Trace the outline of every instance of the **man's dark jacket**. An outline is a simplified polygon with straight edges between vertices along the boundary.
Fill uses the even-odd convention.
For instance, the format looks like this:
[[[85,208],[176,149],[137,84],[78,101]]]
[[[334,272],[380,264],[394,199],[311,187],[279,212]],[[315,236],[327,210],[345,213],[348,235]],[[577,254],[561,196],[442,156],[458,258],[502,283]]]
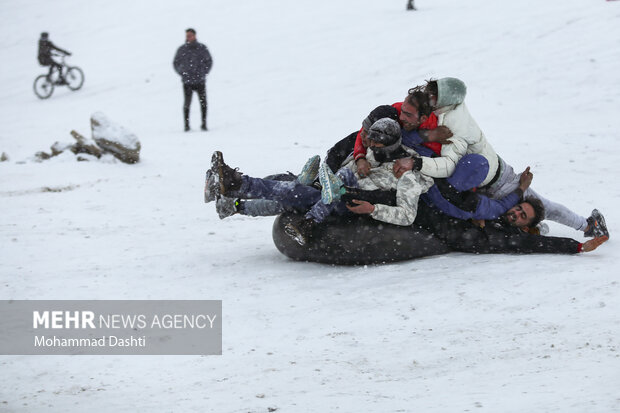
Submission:
[[[454,251],[473,253],[511,253],[526,254],[537,253],[574,254],[581,251],[581,244],[577,241],[569,238],[551,237],[531,234],[524,231],[507,223],[500,218],[495,220],[487,221],[485,227],[481,228],[468,221],[452,218],[430,207],[423,202],[418,203],[418,214],[414,223],[430,231],[449,246]]]
[[[49,65],[55,63],[51,56],[52,49],[68,55],[71,54],[67,51],[62,49],[55,46],[52,42],[48,40],[40,39],[39,41],[38,60],[41,65]]]
[[[208,49],[204,44],[195,41],[190,43],[186,43],[177,50],[173,63],[175,71],[181,76],[184,84],[198,85],[205,82],[205,78],[210,71],[213,64],[212,58]]]

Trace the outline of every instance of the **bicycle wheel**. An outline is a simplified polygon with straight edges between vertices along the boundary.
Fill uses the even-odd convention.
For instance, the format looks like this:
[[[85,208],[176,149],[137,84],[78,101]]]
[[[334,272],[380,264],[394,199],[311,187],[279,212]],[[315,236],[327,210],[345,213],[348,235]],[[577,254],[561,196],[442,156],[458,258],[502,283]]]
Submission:
[[[84,75],[82,71],[79,67],[68,67],[65,77],[66,82],[69,89],[74,91],[80,89],[84,82]]]
[[[48,98],[52,95],[54,88],[54,84],[49,80],[47,75],[39,75],[35,80],[33,86],[34,92],[40,99],[44,99]]]

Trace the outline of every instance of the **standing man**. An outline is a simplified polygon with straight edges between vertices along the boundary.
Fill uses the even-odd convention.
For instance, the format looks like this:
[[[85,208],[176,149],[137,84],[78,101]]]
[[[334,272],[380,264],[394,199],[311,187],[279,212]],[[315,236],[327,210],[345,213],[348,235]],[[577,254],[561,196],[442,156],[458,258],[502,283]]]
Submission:
[[[206,77],[212,68],[213,60],[207,47],[203,44],[198,42],[196,38],[196,31],[189,27],[186,31],[186,43],[178,49],[173,62],[175,71],[181,76],[183,84],[184,94],[184,120],[186,132],[190,130],[189,121],[189,111],[193,90],[198,93],[201,106],[202,122],[201,129],[206,132],[207,128],[206,118],[207,114],[206,81]]]

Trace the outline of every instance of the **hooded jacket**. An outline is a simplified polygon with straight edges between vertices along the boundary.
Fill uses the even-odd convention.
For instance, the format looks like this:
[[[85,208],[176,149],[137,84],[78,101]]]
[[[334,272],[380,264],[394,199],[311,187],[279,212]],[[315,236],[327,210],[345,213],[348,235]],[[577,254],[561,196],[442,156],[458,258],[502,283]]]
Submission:
[[[204,44],[195,41],[190,43],[186,43],[178,48],[173,63],[174,69],[182,78],[183,84],[197,84],[204,83],[206,77],[212,68],[213,62],[212,58],[208,49]]]
[[[421,172],[436,178],[445,178],[452,175],[458,161],[466,154],[479,154],[485,157],[489,164],[489,170],[480,187],[488,184],[495,176],[499,163],[496,152],[488,142],[485,136],[469,112],[464,102],[466,91],[464,83],[457,79],[451,78],[438,79],[438,108],[434,112],[437,116],[439,125],[447,126],[454,135],[449,140],[453,143],[442,145],[441,156],[436,158],[423,158]]]

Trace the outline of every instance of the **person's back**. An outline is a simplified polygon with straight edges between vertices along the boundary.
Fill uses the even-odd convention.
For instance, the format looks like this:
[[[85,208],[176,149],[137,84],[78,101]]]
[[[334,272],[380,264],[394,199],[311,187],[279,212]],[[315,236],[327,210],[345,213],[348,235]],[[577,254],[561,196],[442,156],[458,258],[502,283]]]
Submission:
[[[438,162],[449,162],[448,168],[441,169],[449,172],[448,176],[452,173],[457,162],[466,153],[471,154],[479,154],[485,157],[489,163],[489,171],[481,186],[485,185],[493,179],[497,171],[498,165],[498,159],[495,151],[476,122],[471,115],[464,101],[466,88],[463,82],[454,78],[444,78],[437,81],[436,108],[435,113],[438,117],[438,125],[448,127],[454,136],[449,140],[453,143],[442,146],[442,157],[446,161],[437,159]],[[423,168],[422,172],[432,172]],[[461,153],[464,149],[465,153]]]
[[[51,48],[52,44],[49,40],[41,38],[39,41],[38,60],[41,65],[49,65],[49,60],[51,60]]]

